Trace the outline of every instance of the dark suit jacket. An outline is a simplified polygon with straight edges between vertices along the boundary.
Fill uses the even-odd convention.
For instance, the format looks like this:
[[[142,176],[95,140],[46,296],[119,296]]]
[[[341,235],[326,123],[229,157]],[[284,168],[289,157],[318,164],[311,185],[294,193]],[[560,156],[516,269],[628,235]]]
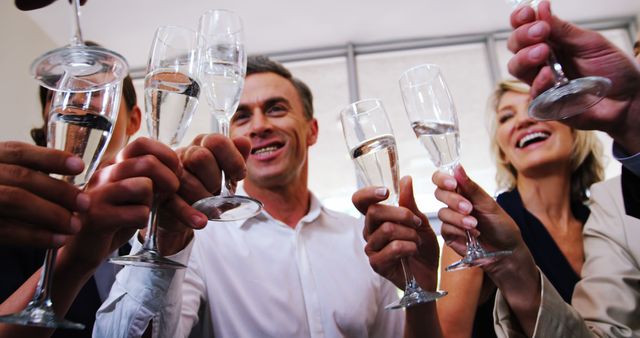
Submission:
[[[640,218],[640,177],[637,176],[623,166],[621,178],[621,183],[624,202],[626,214],[636,218]]]

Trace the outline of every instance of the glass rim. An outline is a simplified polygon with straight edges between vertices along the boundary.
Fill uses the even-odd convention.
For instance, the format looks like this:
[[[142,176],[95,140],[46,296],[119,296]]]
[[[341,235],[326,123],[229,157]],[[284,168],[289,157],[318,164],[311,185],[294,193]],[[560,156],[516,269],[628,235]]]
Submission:
[[[407,87],[411,88],[421,86],[429,82],[428,81],[422,82],[415,84],[408,84],[406,85],[403,83],[408,81],[409,74],[414,72],[419,69],[429,69],[427,70],[434,69],[441,73],[442,73],[442,68],[440,65],[431,63],[425,63],[423,64],[419,64],[411,67],[403,71],[399,79],[399,84],[400,82],[401,87]]]
[[[209,9],[202,14],[199,18],[198,23],[198,32],[203,35],[233,35],[238,34],[243,32],[244,28],[244,23],[241,16],[237,12],[227,9]],[[234,16],[238,21],[240,25],[237,29],[231,30],[224,33],[214,34],[208,34],[203,31],[202,22],[204,18],[215,12],[221,12],[228,13]]]
[[[354,116],[366,114],[379,107],[384,111],[384,106],[382,100],[378,98],[364,98],[366,99],[361,99],[353,102],[344,107],[341,111],[341,114],[348,114]],[[360,104],[367,103],[369,102],[377,102],[377,105],[365,111],[358,111],[356,107]]]
[[[115,72],[113,72],[113,80],[98,84],[91,87],[76,89],[68,89],[64,91],[77,92],[97,91],[117,84],[123,80],[129,73],[129,65],[126,59],[119,53],[101,46],[73,45],[68,45],[48,51],[36,58],[30,65],[30,73],[33,78],[37,80],[40,85],[50,90],[59,91],[58,84],[59,80],[63,77],[65,72],[61,70],[60,74],[42,75],[37,75],[37,68],[47,59],[56,54],[67,55],[75,53],[89,52],[95,55],[101,55],[114,60],[112,67],[120,68]],[[46,78],[50,78],[50,81],[46,81]],[[55,67],[62,67],[62,65],[58,65]]]

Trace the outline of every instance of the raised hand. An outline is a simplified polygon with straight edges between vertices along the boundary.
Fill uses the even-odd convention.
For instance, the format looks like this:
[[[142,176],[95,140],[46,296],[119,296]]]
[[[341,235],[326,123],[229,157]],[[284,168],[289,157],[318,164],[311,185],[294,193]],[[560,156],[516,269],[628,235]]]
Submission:
[[[81,230],[81,220],[72,212],[88,210],[91,198],[70,184],[48,176],[49,173],[72,175],[82,172],[84,165],[81,159],[65,152],[17,142],[0,142],[0,244],[6,244],[53,248],[61,246],[70,236]]]
[[[365,216],[365,226],[363,230],[363,234],[366,241],[365,252],[374,271],[388,279],[400,288],[405,288],[405,282],[400,259],[407,256],[411,270],[420,285],[427,290],[432,291],[436,289],[439,254],[439,248],[435,234],[429,225],[427,217],[418,210],[413,194],[412,181],[410,177],[403,177],[400,182],[399,207],[378,203],[388,198],[388,189],[381,187],[367,187],[359,190],[352,195],[352,200],[357,209]]]
[[[492,250],[515,250],[526,246],[523,241],[518,227],[508,214],[498,205],[496,201],[479,186],[467,176],[463,168],[459,166],[454,171],[454,177],[436,170],[431,179],[437,187],[435,197],[448,206],[438,211],[438,216],[443,223],[441,233],[447,244],[459,254],[464,255],[466,251],[465,236],[464,230],[470,230],[474,236],[481,235],[483,245]]]
[[[91,196],[92,204],[89,210],[80,214],[84,225],[83,229],[64,247],[62,256],[68,255],[80,264],[84,264],[88,268],[97,266],[114,250],[121,246],[134,234],[136,230],[145,227],[154,193],[164,199],[173,197],[178,189],[182,168],[176,154],[167,146],[147,138],[138,138],[119,153],[115,163],[103,167],[95,173],[87,188],[87,192]]]
[[[599,33],[581,28],[552,15],[549,1],[543,1],[539,4],[537,14],[530,6],[518,7],[511,15],[511,24],[514,29],[508,40],[508,48],[515,54],[509,62],[508,67],[511,74],[531,85],[531,93],[533,98],[554,84],[552,73],[546,62],[552,47],[569,78],[588,76],[600,76],[608,78],[612,81],[612,85],[605,99],[587,112],[561,121],[578,129],[596,129],[606,131],[618,142],[634,154],[640,143],[636,138],[640,134],[635,126],[640,125],[640,99],[637,94],[640,90],[640,68],[637,61],[629,55],[616,47]]]

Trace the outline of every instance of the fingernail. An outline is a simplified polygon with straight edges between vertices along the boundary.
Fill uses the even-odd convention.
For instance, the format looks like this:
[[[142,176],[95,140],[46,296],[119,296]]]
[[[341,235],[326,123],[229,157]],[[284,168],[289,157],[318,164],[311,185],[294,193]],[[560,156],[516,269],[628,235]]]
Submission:
[[[418,228],[422,226],[422,220],[418,217],[414,215],[413,217],[413,221],[416,228]]]
[[[387,193],[388,193],[388,189],[385,187],[375,188],[375,195],[379,197],[386,197]]]
[[[80,231],[82,226],[82,223],[80,219],[77,215],[73,215],[71,218],[70,222],[70,226],[72,230],[73,233],[76,233]]]
[[[208,219],[199,214],[195,214],[191,216],[191,226],[194,228],[202,228],[205,226],[206,226]]]
[[[75,172],[80,172],[84,167],[84,162],[79,158],[75,156],[72,156],[66,160],[65,164],[67,168]]]
[[[88,194],[84,193],[80,193],[77,195],[76,202],[79,211],[85,211],[89,209],[90,205],[90,198]]]
[[[447,179],[445,179],[444,183],[445,187],[452,190],[456,188],[457,184],[457,182],[455,179],[449,178]]]
[[[472,209],[472,205],[469,203],[465,201],[461,201],[459,204],[459,209],[463,212],[467,213],[471,211]]]
[[[57,234],[59,235],[54,235],[52,238],[52,243],[54,247],[59,247],[65,244],[66,240],[67,240],[68,236]]]
[[[453,241],[451,240],[445,240],[445,244],[448,246],[450,246]]]
[[[542,46],[536,46],[531,50],[529,54],[530,58],[534,59],[535,60],[539,60],[542,56],[544,49],[544,47]]]
[[[537,22],[529,28],[528,33],[529,37],[534,38],[538,38],[542,36],[544,29],[543,23],[539,22]]]
[[[465,226],[469,228],[475,228],[477,224],[477,220],[473,217],[469,216],[465,216],[462,221]]]

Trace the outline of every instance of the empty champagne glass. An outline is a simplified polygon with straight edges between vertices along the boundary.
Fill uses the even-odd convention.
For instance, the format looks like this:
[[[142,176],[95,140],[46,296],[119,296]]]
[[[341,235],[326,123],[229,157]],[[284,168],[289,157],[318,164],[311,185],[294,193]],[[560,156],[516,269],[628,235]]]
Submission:
[[[537,96],[529,105],[529,115],[533,118],[539,120],[561,120],[584,112],[602,100],[606,95],[611,85],[611,81],[605,77],[595,76],[590,76],[569,80],[566,76],[561,65],[558,61],[553,51],[551,51],[547,61],[554,78],[554,86]],[[530,6],[537,10],[537,6],[540,0],[506,0],[515,8],[519,6]]]
[[[186,28],[177,26],[164,26],[157,29],[150,52],[145,83],[145,106],[147,127],[151,138],[175,148],[179,145],[191,121],[193,114],[197,108],[200,86],[196,80],[199,64],[199,47],[201,42],[196,32]],[[145,241],[141,250],[134,254],[112,258],[110,262],[117,264],[156,268],[175,269],[184,268],[184,265],[164,257],[159,253],[156,236],[157,232],[157,218],[159,199],[155,195],[147,227]]]
[[[426,64],[413,67],[404,72],[399,81],[406,112],[416,136],[426,148],[433,164],[441,171],[453,175],[453,169],[458,165],[460,147],[458,121],[455,105],[442,75],[440,67],[432,64]],[[452,271],[486,264],[492,262],[498,257],[510,254],[511,251],[486,252],[474,236],[466,230],[467,244],[467,251],[465,256],[460,260],[447,267],[445,271]]]
[[[345,140],[351,157],[354,161],[360,179],[370,186],[385,186],[389,191],[389,197],[383,203],[394,206],[398,206],[399,170],[397,148],[392,128],[381,101],[374,99],[368,99],[353,103],[341,111],[341,120]],[[406,259],[402,258],[401,263],[405,279],[405,288],[403,297],[399,301],[388,305],[386,309],[398,309],[433,301],[447,294],[446,291],[429,292],[422,289],[418,284],[410,270]]]
[[[77,175],[51,175],[59,179],[75,185],[82,190],[97,167],[110,139],[119,109],[122,81],[128,72],[128,66],[124,58],[117,53],[98,47],[88,47],[83,45],[78,23],[78,4],[76,0],[72,4],[73,11],[74,33],[70,46],[59,48],[44,54],[34,61],[31,67],[31,73],[42,85],[53,92],[48,118],[47,139],[47,147],[67,151],[81,158],[85,165],[83,172]],[[22,325],[54,328],[83,329],[84,325],[60,318],[55,314],[51,297],[51,288],[53,269],[57,254],[57,249],[48,249],[46,253],[39,281],[32,299],[24,310],[15,314],[0,316],[0,322]]]
[[[243,28],[241,18],[236,14],[227,10],[211,10],[206,12],[201,16],[199,24],[199,32],[204,39],[200,76],[206,95],[211,114],[217,119],[219,132],[225,136],[229,136],[229,122],[238,106],[246,72],[246,66],[247,60],[244,48]],[[222,180],[221,191],[219,195],[205,198],[194,203],[193,207],[202,212],[212,221],[231,221],[249,218],[258,214],[262,209],[262,203],[247,196],[234,195],[236,183],[229,180],[222,172]]]

